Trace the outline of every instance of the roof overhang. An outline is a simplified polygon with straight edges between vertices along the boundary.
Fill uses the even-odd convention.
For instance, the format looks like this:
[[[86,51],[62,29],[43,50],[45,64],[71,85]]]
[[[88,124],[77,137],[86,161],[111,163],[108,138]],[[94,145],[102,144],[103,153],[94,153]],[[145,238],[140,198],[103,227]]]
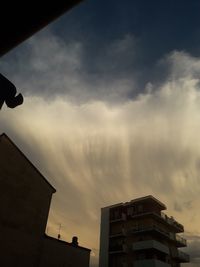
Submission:
[[[166,210],[166,205],[164,204],[160,201],[151,195],[147,195],[149,196],[146,196],[138,198],[131,200],[130,204],[131,203],[137,203],[135,202],[139,203],[146,202],[151,202],[155,205],[156,205],[162,210]]]
[[[25,40],[57,18],[69,10],[74,6],[83,1],[84,0],[67,0],[63,1],[59,0],[54,0],[46,2],[38,1],[17,1],[17,3],[8,0],[1,3],[0,28],[0,57],[6,53],[13,48]]]

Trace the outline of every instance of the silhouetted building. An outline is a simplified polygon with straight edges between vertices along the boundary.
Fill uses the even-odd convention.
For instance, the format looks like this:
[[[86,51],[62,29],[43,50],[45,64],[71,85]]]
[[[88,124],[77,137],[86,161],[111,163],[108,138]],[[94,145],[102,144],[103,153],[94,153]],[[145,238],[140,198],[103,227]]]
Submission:
[[[121,203],[103,208],[101,209],[101,225],[100,248],[100,256],[99,267],[179,267],[180,263],[189,262],[189,256],[177,248],[186,247],[186,240],[177,234],[184,231],[183,225],[177,222],[173,217],[169,217],[162,212],[167,207],[153,196],[146,196],[129,201],[131,202]]]
[[[0,266],[3,267],[62,267],[79,267],[77,266],[85,267],[89,266],[90,249],[85,248],[78,245],[78,240],[74,236],[71,243],[63,241],[47,236],[45,232],[48,217],[52,194],[56,192],[54,188],[26,157],[6,135],[2,134],[0,137]]]

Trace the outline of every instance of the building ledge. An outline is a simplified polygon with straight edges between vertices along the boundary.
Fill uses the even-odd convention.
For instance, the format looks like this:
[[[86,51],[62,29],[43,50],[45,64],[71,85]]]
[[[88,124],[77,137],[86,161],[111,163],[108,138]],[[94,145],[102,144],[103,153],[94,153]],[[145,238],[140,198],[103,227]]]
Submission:
[[[137,242],[132,245],[132,249],[135,251],[142,250],[151,249],[155,249],[162,252],[166,254],[169,254],[169,248],[163,244],[155,240],[144,240],[146,241],[141,241]]]
[[[49,236],[45,234],[44,237],[44,238],[54,241],[54,242],[58,242],[66,245],[67,246],[75,247],[75,248],[80,249],[87,250],[85,251],[91,252],[91,249],[86,248],[78,245],[79,246],[75,246],[71,243],[63,240],[57,239],[53,237]]]
[[[134,261],[134,267],[170,267],[171,265],[165,262],[159,261],[161,260],[153,259],[146,259],[142,260]]]
[[[178,261],[180,263],[186,263],[190,262],[190,256],[184,252],[180,250],[175,250],[177,251],[172,251],[172,257]]]

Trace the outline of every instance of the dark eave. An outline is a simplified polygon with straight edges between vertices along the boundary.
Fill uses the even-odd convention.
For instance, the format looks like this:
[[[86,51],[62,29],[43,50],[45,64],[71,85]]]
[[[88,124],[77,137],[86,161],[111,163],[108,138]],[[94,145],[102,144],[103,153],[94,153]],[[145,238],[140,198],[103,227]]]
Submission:
[[[151,202],[155,205],[156,205],[162,210],[166,210],[166,205],[164,204],[160,201],[151,195],[147,195],[149,196],[146,196],[138,198],[131,200],[132,201],[126,204],[134,203],[138,203]]]
[[[63,1],[59,0],[54,0],[45,2],[41,1],[12,1],[8,0],[1,3],[0,18],[0,57],[6,53],[13,48],[40,30],[60,16],[69,10],[74,6],[83,1],[84,0],[67,0]]]

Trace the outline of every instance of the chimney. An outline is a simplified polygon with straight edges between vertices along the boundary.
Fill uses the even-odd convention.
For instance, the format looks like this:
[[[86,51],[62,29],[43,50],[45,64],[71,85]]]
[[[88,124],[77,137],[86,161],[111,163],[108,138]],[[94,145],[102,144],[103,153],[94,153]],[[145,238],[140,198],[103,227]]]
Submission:
[[[78,246],[78,237],[77,236],[73,236],[72,239],[71,245],[72,244],[74,246]]]

